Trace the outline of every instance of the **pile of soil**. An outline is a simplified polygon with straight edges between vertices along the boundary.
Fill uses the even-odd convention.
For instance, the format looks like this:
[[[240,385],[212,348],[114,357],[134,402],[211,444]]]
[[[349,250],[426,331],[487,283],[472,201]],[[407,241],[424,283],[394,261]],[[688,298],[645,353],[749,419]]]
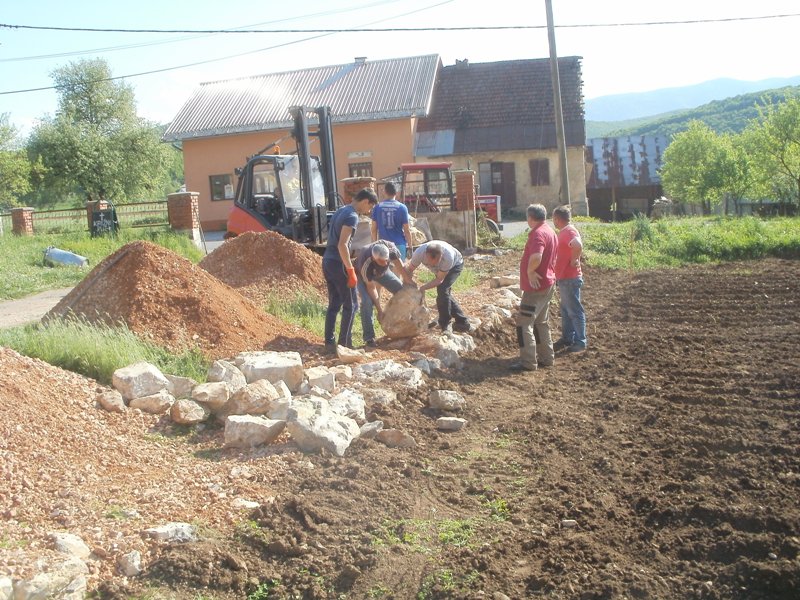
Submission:
[[[112,325],[122,322],[140,337],[172,350],[196,348],[212,359],[230,357],[245,350],[282,349],[290,341],[298,351],[306,344],[318,345],[322,342],[307,331],[291,325],[263,312],[257,305],[186,259],[160,246],[144,241],[137,241],[126,245],[97,265],[86,278],[56,305],[44,318],[78,316],[92,322],[101,322]]]
[[[309,249],[275,232],[248,232],[227,241],[202,260],[199,265],[218,279],[235,288],[246,297],[262,306],[269,298],[291,299],[298,294],[311,294],[320,298],[326,298],[326,285],[322,271],[321,257]]]

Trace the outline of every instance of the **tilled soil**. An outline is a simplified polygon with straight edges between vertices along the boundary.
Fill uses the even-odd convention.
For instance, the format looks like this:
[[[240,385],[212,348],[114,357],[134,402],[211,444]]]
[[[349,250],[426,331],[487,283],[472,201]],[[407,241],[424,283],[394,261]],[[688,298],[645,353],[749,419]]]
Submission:
[[[145,575],[127,581],[102,569],[95,582],[100,597],[229,598],[489,598],[493,597],[624,598],[795,599],[800,588],[800,418],[800,363],[798,310],[800,262],[768,260],[630,274],[588,269],[584,294],[588,315],[590,350],[580,354],[558,354],[555,367],[519,375],[507,370],[517,351],[512,327],[475,332],[479,347],[462,370],[430,381],[422,390],[399,390],[399,402],[369,415],[415,436],[417,448],[391,449],[369,439],[355,442],[344,457],[300,455],[289,443],[248,453],[214,450],[219,430],[181,438],[169,426],[144,423],[137,434],[133,422],[113,431],[146,446],[148,428],[166,438],[175,469],[170,482],[138,482],[155,493],[146,499],[122,486],[115,494],[150,519],[160,516],[157,488],[164,485],[166,508],[184,495],[204,536],[202,542],[149,549]],[[430,389],[455,389],[466,395],[468,427],[458,433],[439,433],[426,400]],[[261,502],[254,511],[225,511],[234,496]],[[87,479],[82,492],[107,503],[100,480]],[[37,484],[35,470],[16,493],[21,501]],[[121,469],[132,486],[156,465],[143,470]],[[186,489],[177,484],[197,471],[203,484]],[[121,525],[100,517],[95,528],[110,531]],[[103,413],[92,418],[115,423],[124,418]],[[503,257],[510,272],[520,256]],[[26,510],[16,505],[14,518],[21,521]],[[37,531],[57,523],[27,524]],[[465,307],[477,306],[479,299],[464,298]]]

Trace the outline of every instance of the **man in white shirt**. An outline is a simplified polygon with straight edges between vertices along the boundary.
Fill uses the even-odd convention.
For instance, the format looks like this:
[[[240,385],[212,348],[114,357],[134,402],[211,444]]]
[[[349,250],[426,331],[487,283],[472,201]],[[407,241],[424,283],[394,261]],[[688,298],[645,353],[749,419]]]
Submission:
[[[406,268],[410,276],[422,263],[434,273],[434,279],[420,286],[422,292],[435,287],[437,291],[436,303],[438,312],[437,322],[433,322],[430,326],[438,326],[445,331],[453,319],[453,331],[462,332],[469,332],[472,328],[468,319],[457,302],[452,296],[451,287],[463,270],[464,263],[462,255],[456,248],[444,241],[438,240],[433,240],[416,247]]]

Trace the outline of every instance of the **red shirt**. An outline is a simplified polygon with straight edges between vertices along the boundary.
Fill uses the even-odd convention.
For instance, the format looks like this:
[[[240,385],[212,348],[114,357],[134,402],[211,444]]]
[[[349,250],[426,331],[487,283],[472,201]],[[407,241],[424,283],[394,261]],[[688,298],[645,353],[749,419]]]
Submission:
[[[576,239],[580,242],[581,238],[580,234],[576,228],[571,225],[567,225],[558,233],[558,244],[557,259],[555,265],[555,274],[557,280],[580,278],[582,275],[580,264],[576,267],[571,266],[572,258],[572,250],[570,243]]]
[[[530,232],[525,247],[520,267],[520,283],[522,291],[544,291],[551,287],[556,281],[555,272],[557,249],[557,237],[552,228],[547,223],[542,223]],[[542,254],[542,259],[535,271],[541,276],[538,288],[533,288],[530,284],[527,272],[530,257],[535,254]]]

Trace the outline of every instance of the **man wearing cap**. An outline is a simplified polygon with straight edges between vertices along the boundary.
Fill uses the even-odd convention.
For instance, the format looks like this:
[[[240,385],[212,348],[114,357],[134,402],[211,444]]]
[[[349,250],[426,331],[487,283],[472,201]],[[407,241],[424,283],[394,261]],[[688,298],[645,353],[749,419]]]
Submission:
[[[409,275],[413,274],[414,270],[422,264],[434,273],[434,279],[420,286],[422,292],[435,287],[437,291],[436,303],[438,312],[438,322],[433,322],[431,326],[438,325],[443,331],[447,329],[451,320],[454,320],[453,331],[468,332],[472,329],[468,319],[457,302],[452,296],[451,291],[452,286],[463,270],[464,262],[461,253],[454,247],[445,241],[437,240],[432,240],[421,245],[416,248],[406,266]]]
[[[360,250],[355,262],[355,266],[358,278],[358,289],[361,300],[360,311],[364,340],[367,347],[377,347],[373,321],[373,305],[377,310],[379,320],[382,316],[382,310],[377,285],[379,284],[393,294],[402,288],[403,282],[412,283],[411,277],[403,265],[401,252],[395,244],[387,240],[379,240],[366,246]],[[402,281],[398,277],[396,273],[400,274]],[[392,269],[388,269],[391,263]]]

